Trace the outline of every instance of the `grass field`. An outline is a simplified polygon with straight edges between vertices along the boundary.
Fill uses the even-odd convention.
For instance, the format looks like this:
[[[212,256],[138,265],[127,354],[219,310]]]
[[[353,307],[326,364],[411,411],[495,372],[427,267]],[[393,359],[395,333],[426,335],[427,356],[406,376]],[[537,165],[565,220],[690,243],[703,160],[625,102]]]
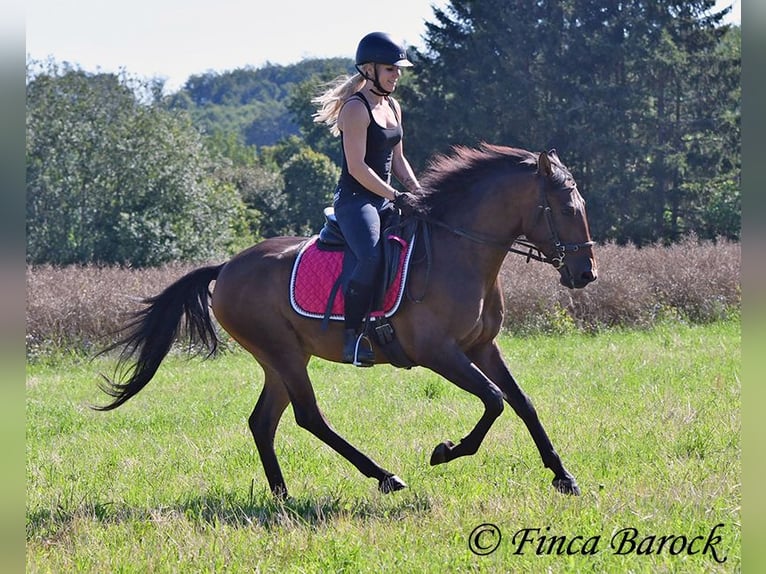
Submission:
[[[572,334],[500,339],[508,364],[534,403],[556,448],[582,488],[582,497],[557,495],[522,422],[507,408],[476,455],[433,468],[427,464],[432,448],[444,439],[458,440],[473,427],[481,412],[480,402],[423,368],[406,371],[385,367],[362,369],[316,361],[310,365],[320,406],[340,434],[407,482],[410,488],[390,495],[379,494],[377,485],[295,423],[288,408],[277,435],[277,449],[292,498],[281,504],[271,498],[246,422],[260,389],[261,371],[244,352],[232,352],[212,361],[171,357],[141,394],[113,413],[94,413],[87,405],[107,401],[96,388],[99,372],[110,373],[110,361],[52,358],[29,364],[27,374],[26,558],[28,572],[730,572],[741,570],[740,501],[740,322],[733,320],[698,326],[667,322],[647,331],[608,330],[596,335]],[[470,551],[469,542],[478,547],[497,550],[482,556]],[[477,529],[482,523],[493,523],[499,530]]]

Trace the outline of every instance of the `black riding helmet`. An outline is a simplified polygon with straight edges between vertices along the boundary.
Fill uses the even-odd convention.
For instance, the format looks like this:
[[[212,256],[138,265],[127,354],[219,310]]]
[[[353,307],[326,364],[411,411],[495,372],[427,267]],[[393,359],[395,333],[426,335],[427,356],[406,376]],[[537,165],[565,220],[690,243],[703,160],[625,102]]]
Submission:
[[[367,79],[373,81],[374,86],[381,92],[381,96],[390,94],[379,85],[376,67],[374,78],[368,78],[360,68],[361,64],[370,63],[399,66],[400,67],[410,67],[414,65],[407,59],[406,49],[392,38],[389,34],[382,32],[372,32],[363,37],[358,45],[356,53],[356,68],[358,72]]]
[[[356,55],[356,65],[358,66],[369,62],[405,67],[409,67],[413,64],[408,60],[405,48],[394,40],[389,34],[382,32],[373,32],[363,37],[357,48]]]

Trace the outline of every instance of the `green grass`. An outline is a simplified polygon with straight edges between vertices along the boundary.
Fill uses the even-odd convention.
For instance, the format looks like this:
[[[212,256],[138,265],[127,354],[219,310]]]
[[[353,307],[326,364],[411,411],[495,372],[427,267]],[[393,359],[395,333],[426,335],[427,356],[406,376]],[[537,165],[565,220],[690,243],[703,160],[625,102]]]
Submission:
[[[609,331],[593,336],[579,334],[500,339],[508,364],[534,404],[556,448],[582,488],[582,497],[557,495],[523,424],[507,407],[477,454],[435,468],[427,465],[432,448],[444,439],[458,440],[473,427],[481,413],[480,402],[427,370],[359,369],[314,360],[310,366],[319,404],[332,424],[348,440],[408,483],[409,489],[390,495],[379,494],[377,485],[295,423],[289,408],[277,434],[277,449],[292,498],[283,504],[272,500],[246,422],[260,390],[261,373],[256,363],[241,351],[210,361],[171,356],[145,390],[116,412],[92,412],[87,405],[106,401],[96,388],[99,372],[110,373],[109,360],[56,359],[27,367],[27,487],[26,552],[28,572],[628,572],[730,572],[740,570],[740,323],[729,321],[700,326],[665,324],[648,331]],[[540,535],[574,537],[578,552],[584,540],[593,537],[594,555],[536,554],[537,542],[518,548],[522,528],[541,528]],[[718,564],[711,553],[670,553],[670,540],[658,555],[660,535],[706,536],[719,523]],[[615,555],[609,544],[614,532],[635,527],[639,539],[655,535],[654,553]],[[467,547],[471,530],[488,521],[503,531],[498,549],[489,556],[476,556]],[[704,540],[691,549],[703,550]]]

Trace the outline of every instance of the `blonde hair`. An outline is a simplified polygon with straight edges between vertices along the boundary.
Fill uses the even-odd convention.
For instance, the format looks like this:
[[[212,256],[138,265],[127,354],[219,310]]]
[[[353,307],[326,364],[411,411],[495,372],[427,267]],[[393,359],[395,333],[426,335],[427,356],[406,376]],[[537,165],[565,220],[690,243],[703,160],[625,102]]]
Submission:
[[[340,111],[346,100],[353,94],[363,88],[366,81],[364,77],[359,73],[352,76],[345,75],[337,77],[326,85],[326,91],[310,100],[318,107],[318,111],[312,115],[314,123],[323,123],[329,126],[330,131],[333,136],[337,136],[341,133],[337,126],[337,122]]]

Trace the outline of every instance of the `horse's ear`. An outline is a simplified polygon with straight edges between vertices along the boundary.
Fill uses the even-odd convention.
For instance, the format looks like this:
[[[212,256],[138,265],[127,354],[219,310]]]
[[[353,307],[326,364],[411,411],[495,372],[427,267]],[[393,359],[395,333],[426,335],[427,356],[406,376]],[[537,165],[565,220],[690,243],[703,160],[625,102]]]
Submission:
[[[543,151],[539,153],[538,160],[538,168],[537,173],[549,177],[552,175],[552,167],[547,153]]]
[[[548,151],[548,156],[560,161],[559,158],[559,157],[555,148],[553,148]]]

